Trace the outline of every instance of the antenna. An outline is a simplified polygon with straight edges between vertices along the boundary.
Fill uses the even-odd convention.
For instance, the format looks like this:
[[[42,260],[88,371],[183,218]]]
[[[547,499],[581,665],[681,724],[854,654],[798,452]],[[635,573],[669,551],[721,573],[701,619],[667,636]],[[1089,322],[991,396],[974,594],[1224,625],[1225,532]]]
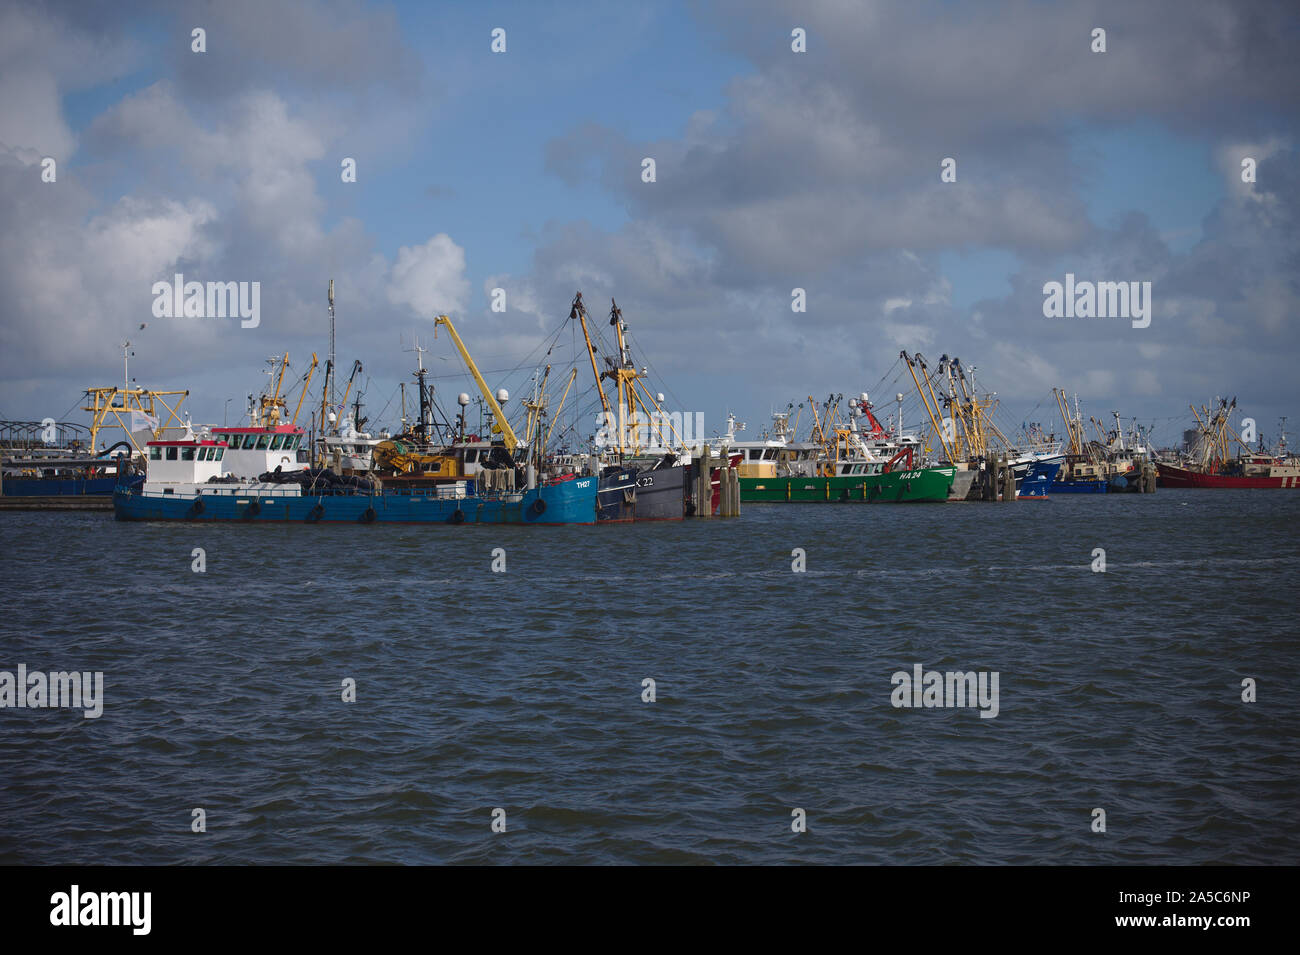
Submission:
[[[423,354],[429,351],[427,347],[423,347],[419,344],[418,335],[414,339],[414,347],[409,349],[403,349],[403,351],[410,352],[415,352],[417,355],[417,368],[419,372],[425,372],[422,359]]]
[[[334,293],[334,283],[331,277],[328,288],[328,301],[330,321],[329,364],[331,370],[336,367],[335,362],[336,355],[335,346],[335,316]],[[335,393],[334,382],[334,376],[331,372],[328,383],[329,401],[331,408],[334,404]]]

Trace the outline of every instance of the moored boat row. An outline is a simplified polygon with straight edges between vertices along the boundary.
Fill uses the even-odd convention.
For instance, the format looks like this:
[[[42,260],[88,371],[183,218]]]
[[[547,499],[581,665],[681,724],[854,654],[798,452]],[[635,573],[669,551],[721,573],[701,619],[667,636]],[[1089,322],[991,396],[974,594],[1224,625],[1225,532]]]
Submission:
[[[1227,423],[1236,401],[1196,414],[1201,436],[1177,457],[1152,452],[1148,431],[1123,429],[1117,411],[1113,431],[1091,418],[1098,440],[1086,438],[1077,395],[1071,412],[1062,389],[1052,389],[1065,431],[1063,440],[1037,424],[1002,428],[993,421],[998,395],[977,389],[973,370],[945,354],[932,371],[921,354],[901,353],[898,380],[910,375],[921,409],[920,428],[904,429],[903,393],[897,393],[898,417],[878,415],[868,393],[807,400],[812,422],[802,438],[792,402],[755,441],[738,436],[746,427],[729,414],[725,433],[708,438],[663,412],[664,395],[647,388],[647,366],[635,358],[623,313],[611,298],[609,320],[615,342],[607,344],[589,323],[581,291],[572,300],[568,320],[581,334],[581,358],[574,353],[558,403],[547,393],[552,365],[538,366],[528,398],[509,406],[526,420],[512,422],[505,409],[510,393],[489,387],[449,317],[437,316],[434,331],[445,330],[480,393],[479,427],[471,434],[466,413],[470,394],[460,393],[454,418],[439,408],[417,344],[418,419],[407,420],[404,382],[400,430],[365,432],[357,360],[340,403],[333,396],[333,296],[330,284],[331,349],[317,415],[308,430],[297,423],[318,361],[314,354],[292,414],[282,391],[289,355],[272,359],[271,386],[249,406],[247,424],[195,428],[164,401],[168,418],[153,415],[155,398],[189,392],[147,392],[137,389],[93,389],[91,442],[109,413],[132,418],[124,455],[92,454],[80,448],[26,450],[5,459],[5,494],[112,494],[117,515],[126,520],[288,520],[305,522],[586,523],[618,524],[738,514],[741,503],[936,503],[971,500],[1048,500],[1051,495],[1152,491],[1161,487],[1300,487],[1300,460],[1284,451],[1252,450]],[[583,441],[574,426],[556,429],[575,380],[590,367],[589,400],[597,403],[597,433]],[[1242,449],[1234,458],[1227,451],[1233,439]]]

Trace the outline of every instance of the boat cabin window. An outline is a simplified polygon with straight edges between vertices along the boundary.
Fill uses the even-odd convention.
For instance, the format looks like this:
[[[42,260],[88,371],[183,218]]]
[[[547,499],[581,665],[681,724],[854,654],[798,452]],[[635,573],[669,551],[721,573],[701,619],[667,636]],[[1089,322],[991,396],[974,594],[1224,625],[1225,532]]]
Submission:
[[[256,450],[267,450],[270,442],[270,436],[264,434],[257,437]]]
[[[195,459],[195,447],[186,447],[181,449],[181,460],[192,461]]]
[[[166,460],[173,461],[178,460],[178,448],[174,446],[166,447]]]
[[[479,453],[478,449],[470,449],[466,451],[465,460],[468,463],[473,463],[477,462]]]
[[[286,436],[277,434],[272,437],[270,445],[270,450],[275,451],[281,450],[284,440]]]
[[[162,460],[161,448],[156,446],[150,448],[150,460],[157,461]]]
[[[219,447],[216,450],[216,460],[220,461],[223,459],[225,448]]]

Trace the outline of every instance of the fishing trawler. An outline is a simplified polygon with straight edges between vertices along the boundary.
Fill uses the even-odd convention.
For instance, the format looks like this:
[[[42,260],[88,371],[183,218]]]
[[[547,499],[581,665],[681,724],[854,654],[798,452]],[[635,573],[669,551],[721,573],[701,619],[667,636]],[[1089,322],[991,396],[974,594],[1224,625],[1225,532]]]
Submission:
[[[148,442],[148,460],[144,483],[135,487],[119,487],[114,494],[115,517],[124,521],[209,521],[329,523],[413,523],[588,524],[596,522],[596,478],[575,478],[522,489],[481,488],[476,481],[455,481],[428,489],[386,488],[380,480],[340,476],[329,470],[305,468],[294,472],[276,471],[254,480],[236,477],[223,467],[229,448],[227,441],[198,437],[188,440]]]
[[[336,460],[334,468],[312,467],[305,431],[296,424],[310,377],[309,371],[292,417],[280,392],[289,356],[279,359],[272,373],[274,384],[250,410],[250,426],[212,428],[174,440],[148,442],[145,481],[136,488],[119,487],[114,494],[114,511],[120,520],[268,521],[384,523],[388,522],[549,524],[596,523],[596,479],[591,476],[538,477],[532,461],[515,463],[529,451],[517,439],[447,315],[437,317],[434,328],[445,327],[490,404],[501,441],[454,441],[443,447],[431,446],[422,432],[408,437],[414,444],[381,440],[374,449],[388,470],[346,474]]]
[[[901,445],[888,459],[872,449],[852,414],[848,424],[831,424],[838,403],[828,399],[824,420],[810,396],[814,417],[810,442],[800,444],[787,440],[790,433],[786,412],[774,417],[776,437],[762,442],[737,442],[735,446],[743,454],[740,466],[740,493],[742,502],[819,501],[914,502],[947,500],[958,469],[952,466],[920,466],[912,443]],[[872,428],[866,433],[880,439],[886,434],[872,415]]]
[[[1116,429],[1106,432],[1096,417],[1089,417],[1098,439],[1089,441],[1085,433],[1083,417],[1076,394],[1072,411],[1063,388],[1052,388],[1066,431],[1065,456],[1059,473],[1049,488],[1049,494],[1110,493],[1151,490],[1149,454],[1144,433],[1135,425],[1127,441],[1117,412],[1113,412]]]
[[[580,290],[571,304],[569,319],[579,321],[605,424],[598,439],[602,450],[599,478],[599,512],[601,522],[681,520],[705,507],[712,508],[712,502],[695,501],[696,468],[692,463],[691,452],[661,410],[662,396],[651,395],[644,382],[647,374],[633,363],[626,337],[627,326],[616,303],[611,298],[610,325],[615,328],[618,358],[605,357],[605,371],[600,371]],[[613,381],[618,411],[611,404],[602,382]]]
[[[1213,411],[1203,405],[1199,412],[1193,405],[1192,410],[1198,424],[1197,435],[1184,456],[1176,462],[1156,461],[1159,486],[1173,488],[1234,488],[1253,489],[1300,488],[1300,458],[1287,452],[1285,430],[1281,436],[1277,453],[1269,453],[1251,449],[1230,424],[1230,418],[1236,404],[1235,396],[1230,402],[1221,398]],[[1239,448],[1235,457],[1229,452],[1234,444]]]
[[[977,477],[970,485],[970,496],[986,496],[999,493],[988,481],[990,463],[996,462],[1010,470],[1014,480],[1015,498],[1046,500],[1048,491],[1065,459],[1058,446],[1027,440],[1027,448],[1009,440],[992,419],[997,406],[996,394],[981,394],[976,387],[973,368],[968,372],[959,358],[942,355],[935,373],[931,377],[924,356],[901,351],[900,358],[905,362],[930,421],[932,436],[942,454],[942,461],[976,472]]]
[[[896,459],[905,448],[911,448],[913,454],[907,460],[946,467],[950,466],[956,469],[948,496],[948,501],[965,501],[978,474],[965,461],[930,461],[926,456],[924,442],[919,434],[904,430],[902,408],[903,396],[900,392],[895,397],[898,406],[896,423],[887,430],[874,412],[874,406],[868,393],[864,392],[856,399],[850,401],[850,426],[860,432],[863,441],[871,452],[886,459]],[[866,426],[862,428],[858,423],[861,418],[865,418]]]

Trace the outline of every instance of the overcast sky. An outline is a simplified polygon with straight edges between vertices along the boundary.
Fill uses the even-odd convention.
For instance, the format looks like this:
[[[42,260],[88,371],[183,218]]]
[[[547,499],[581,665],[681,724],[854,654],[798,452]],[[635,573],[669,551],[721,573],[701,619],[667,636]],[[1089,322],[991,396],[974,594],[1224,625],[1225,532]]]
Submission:
[[[433,314],[450,313],[494,386],[525,387],[537,346],[563,324],[578,288],[600,325],[614,295],[674,409],[704,412],[709,432],[733,409],[756,433],[772,409],[828,392],[867,392],[888,401],[899,388],[899,349],[960,356],[1014,419],[1052,420],[1051,387],[1078,393],[1086,414],[1136,416],[1170,444],[1190,417],[1186,405],[1232,395],[1270,437],[1281,414],[1299,428],[1296,320],[1300,258],[1296,125],[1300,94],[1300,24],[1294,3],[1193,1],[1041,2],[394,3],[288,0],[96,4],[0,2],[0,418],[87,420],[77,401],[85,387],[121,381],[121,342],[133,342],[132,376],[145,388],[190,388],[194,419],[218,422],[263,386],[266,357],[289,350],[295,375],[328,349],[326,282],[336,280],[340,373],[361,359],[368,411],[394,424],[396,383],[412,370],[411,335],[431,338]],[[153,316],[153,284],[180,272],[190,281],[260,281],[262,322]],[[1080,281],[1151,282],[1151,322],[1143,329],[1122,318],[1045,318],[1043,286],[1070,273]],[[425,360],[441,376],[460,368],[444,337]],[[471,388],[463,377],[438,378],[443,395]],[[491,311],[491,289],[506,290],[506,312]],[[807,311],[791,311],[792,289],[806,289]],[[343,159],[356,159],[357,182],[342,182]],[[955,159],[956,182],[940,181],[943,159]],[[1241,181],[1244,158],[1255,159],[1255,183]],[[806,53],[792,50],[794,29],[806,30]],[[205,30],[206,52],[193,52],[193,28]],[[643,182],[644,158],[655,159],[656,182]],[[42,181],[44,158],[55,159],[56,181]],[[491,50],[495,28],[505,30],[505,53]],[[1093,52],[1095,28],[1105,29],[1106,52]]]

